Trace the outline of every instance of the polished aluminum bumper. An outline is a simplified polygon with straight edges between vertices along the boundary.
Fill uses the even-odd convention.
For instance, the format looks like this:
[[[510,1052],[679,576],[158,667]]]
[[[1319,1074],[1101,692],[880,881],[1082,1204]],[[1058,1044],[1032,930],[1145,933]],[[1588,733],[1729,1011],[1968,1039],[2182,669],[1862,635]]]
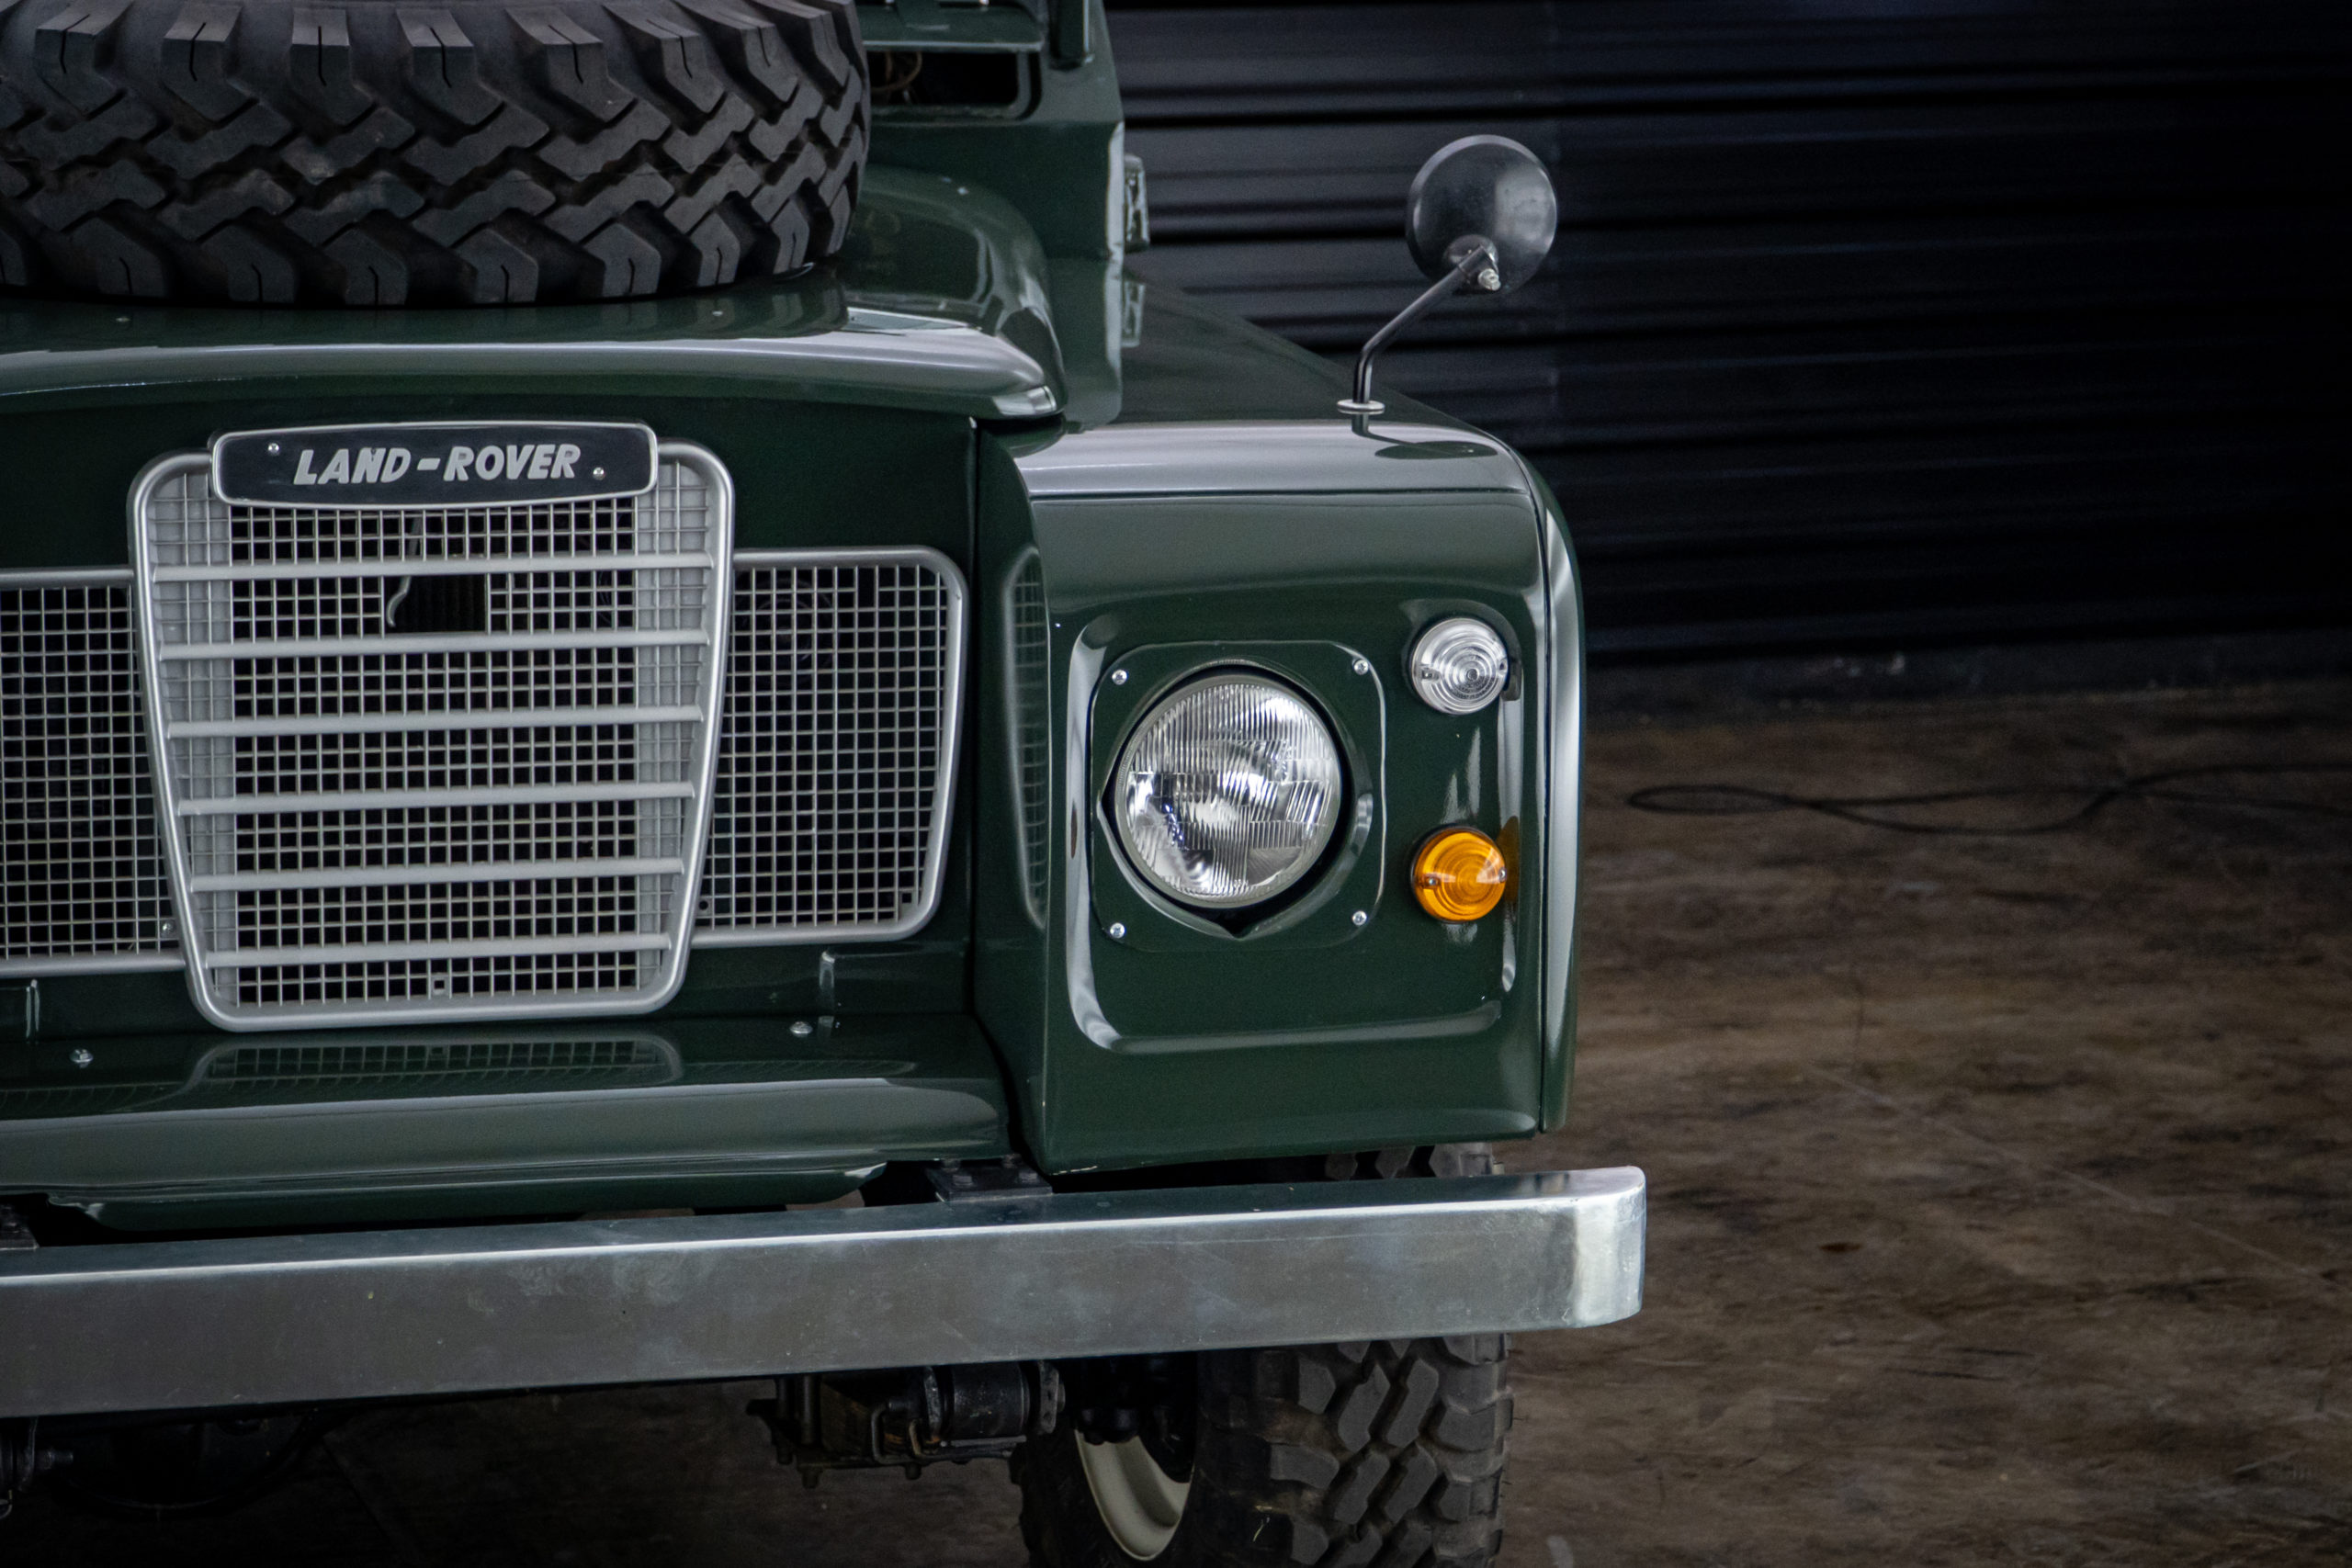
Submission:
[[[1536,1175],[1051,1196],[910,1207],[62,1247],[0,1254],[0,1416],[274,1404],[553,1386],[704,1380],[821,1371],[1588,1326],[1619,1320],[1639,1310],[1646,1194],[1641,1171],[1619,1168]]]

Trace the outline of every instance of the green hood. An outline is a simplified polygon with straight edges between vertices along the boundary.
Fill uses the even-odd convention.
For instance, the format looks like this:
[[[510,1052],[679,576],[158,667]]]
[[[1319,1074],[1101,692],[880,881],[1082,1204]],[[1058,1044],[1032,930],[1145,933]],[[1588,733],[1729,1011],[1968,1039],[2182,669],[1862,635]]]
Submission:
[[[1064,411],[1068,378],[1048,302],[1046,259],[1029,226],[1007,202],[952,176],[872,168],[842,254],[798,277],[656,300],[544,307],[365,310],[233,309],[13,299],[0,304],[0,400],[35,399],[45,407],[153,398],[182,399],[202,384],[299,380],[323,392],[415,390],[417,384],[460,378],[486,390],[506,381],[518,392],[588,391],[684,380],[735,383],[743,396],[797,401],[848,402],[993,419],[1030,419]]]

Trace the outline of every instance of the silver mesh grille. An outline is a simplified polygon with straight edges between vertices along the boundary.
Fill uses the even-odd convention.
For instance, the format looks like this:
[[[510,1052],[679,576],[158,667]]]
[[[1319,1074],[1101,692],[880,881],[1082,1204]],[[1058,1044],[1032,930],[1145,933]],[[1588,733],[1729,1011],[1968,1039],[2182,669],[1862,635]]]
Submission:
[[[512,942],[519,932],[627,937],[648,863],[640,835],[673,840],[687,831],[690,799],[629,795],[649,750],[643,723],[626,723],[641,660],[628,648],[559,646],[232,657],[229,673],[174,667],[174,694],[230,709],[231,725],[181,718],[188,800],[308,793],[300,807],[190,813],[182,832],[239,877],[239,921],[311,948],[356,924],[372,942]],[[956,753],[966,604],[954,565],[930,550],[882,549],[740,554],[723,735],[696,942],[714,944],[889,938],[919,927],[936,908]],[[151,782],[130,572],[0,575],[0,974],[179,967],[182,960]],[[306,960],[238,964],[236,998],[257,1009],[511,998],[530,1012],[560,997],[628,989],[646,948],[583,952],[571,951],[380,961],[359,976]],[[332,537],[266,530],[241,553],[205,541],[203,566],[308,567],[312,577],[226,577],[229,630],[237,649],[300,640],[379,643],[386,579],[358,530],[339,525]],[[491,634],[561,639],[634,616],[637,572],[605,566],[586,572],[498,572],[484,594]],[[1041,709],[1024,699],[1020,786],[1030,899],[1042,871]],[[1023,698],[1042,675],[1042,605],[1033,558],[1017,589],[1013,633]],[[427,559],[468,558],[483,539],[514,539],[512,522],[458,536],[442,514],[427,514],[405,537]],[[609,549],[618,541],[606,502],[584,542]],[[191,591],[171,584],[182,622]],[[325,558],[356,570],[315,576]],[[395,790],[435,798],[385,801]]]
[[[166,816],[200,1007],[228,1027],[643,1010],[665,1000],[682,974],[685,899],[707,829],[729,525],[724,478],[706,455],[665,446],[654,492],[634,500],[401,511],[237,505],[214,500],[203,459],[163,464],[141,490],[136,509],[141,610]]]
[[[920,548],[738,553],[728,675],[710,852],[703,880],[697,945],[888,937],[912,930],[928,919],[938,897],[960,700],[965,593],[960,575],[944,556]]]
[[[129,572],[82,574],[27,574],[0,579],[0,973],[168,967],[175,964],[171,901],[156,830],[130,594]]]

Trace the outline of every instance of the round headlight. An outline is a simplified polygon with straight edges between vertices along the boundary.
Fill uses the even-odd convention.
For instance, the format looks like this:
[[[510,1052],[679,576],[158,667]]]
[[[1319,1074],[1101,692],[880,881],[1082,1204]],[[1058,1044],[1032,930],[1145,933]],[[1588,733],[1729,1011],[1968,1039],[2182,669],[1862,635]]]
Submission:
[[[1502,693],[1509,680],[1509,655],[1500,636],[1484,622],[1469,617],[1453,617],[1431,626],[1416,643],[1410,660],[1411,681],[1418,694],[1432,707],[1450,715],[1465,715],[1480,711]]]
[[[1119,838],[1138,872],[1159,891],[1185,905],[1230,909],[1260,902],[1287,888],[1313,866],[1331,838],[1340,807],[1342,769],[1335,739],[1316,710],[1292,689],[1266,677],[1232,672],[1204,677],[1169,694],[1147,714],[1122,752],[1112,786]]]

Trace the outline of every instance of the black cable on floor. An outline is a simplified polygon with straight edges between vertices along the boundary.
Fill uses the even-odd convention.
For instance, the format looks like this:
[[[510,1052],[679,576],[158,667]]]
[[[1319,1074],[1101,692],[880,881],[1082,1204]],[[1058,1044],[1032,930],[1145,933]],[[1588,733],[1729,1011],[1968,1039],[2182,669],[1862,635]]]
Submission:
[[[2227,763],[2163,770],[2098,785],[2031,785],[1877,796],[1809,796],[1745,785],[1689,784],[1651,786],[1629,795],[1625,803],[1634,809],[1673,815],[1718,816],[1809,811],[1861,825],[1925,836],[2001,837],[2047,834],[2083,825],[2114,802],[2132,799],[2352,818],[2352,807],[2266,797],[2232,791],[2201,791],[2177,787],[2187,781],[2227,775],[2290,775],[2352,773],[2352,761],[2278,763]],[[2052,797],[2075,799],[2073,807],[2048,820],[2022,827],[1994,827],[1914,822],[1884,813],[1970,802]]]

